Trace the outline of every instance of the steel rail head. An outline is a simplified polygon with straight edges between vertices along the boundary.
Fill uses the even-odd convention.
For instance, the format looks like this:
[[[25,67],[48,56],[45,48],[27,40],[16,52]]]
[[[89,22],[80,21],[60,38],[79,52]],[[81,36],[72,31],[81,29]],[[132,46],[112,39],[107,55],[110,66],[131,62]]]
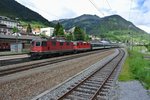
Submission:
[[[117,55],[103,66],[94,72],[89,75],[88,77],[84,78],[85,79],[78,83],[78,84],[68,91],[61,96],[57,98],[59,99],[56,100],[61,100],[65,98],[67,95],[71,94],[74,89],[75,89],[87,80],[93,75],[103,68],[108,64],[114,59],[118,57],[121,51],[119,48],[119,52],[118,55]],[[94,98],[95,98],[95,97],[98,92],[98,90],[93,97],[90,98]],[[101,89],[103,87],[98,88]],[[119,64],[118,62],[117,66]],[[115,70],[114,68],[113,71]],[[120,59],[120,61],[121,61],[121,60]],[[111,72],[111,74],[112,74],[112,73]],[[104,81],[104,83],[105,83],[105,82]],[[93,100],[94,99],[92,99],[92,100]]]
[[[111,72],[109,76],[110,77],[108,77],[104,80],[102,84],[96,92],[91,98],[90,100],[95,100],[97,95],[98,95],[99,92],[105,84],[109,79],[114,72],[116,68],[117,68],[119,64],[122,60],[124,56],[125,53],[122,54],[124,55],[122,55],[120,60],[118,61],[116,65]],[[121,53],[121,50],[120,51]]]

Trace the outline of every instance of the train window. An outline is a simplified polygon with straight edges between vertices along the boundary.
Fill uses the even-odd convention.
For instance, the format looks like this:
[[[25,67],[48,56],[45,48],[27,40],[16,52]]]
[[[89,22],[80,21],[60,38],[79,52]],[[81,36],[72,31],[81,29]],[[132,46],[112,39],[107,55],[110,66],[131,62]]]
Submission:
[[[34,45],[34,41],[33,40],[31,44],[32,44],[33,47]]]
[[[63,42],[60,42],[60,46],[63,46]]]
[[[70,45],[70,43],[68,42],[65,43],[68,45]]]
[[[41,43],[40,42],[36,42],[36,46],[41,46]]]
[[[56,46],[56,42],[54,41],[52,41],[52,45],[55,46]]]
[[[42,41],[42,46],[47,46],[47,42],[46,41]]]

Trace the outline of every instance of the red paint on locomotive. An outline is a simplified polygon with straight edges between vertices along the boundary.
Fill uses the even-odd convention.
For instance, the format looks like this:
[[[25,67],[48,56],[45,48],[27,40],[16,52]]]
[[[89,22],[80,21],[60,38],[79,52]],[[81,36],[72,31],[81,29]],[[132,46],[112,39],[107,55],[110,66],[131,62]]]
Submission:
[[[74,50],[77,51],[84,51],[92,49],[91,48],[91,44],[87,42],[83,42],[79,41],[81,42],[74,42]]]
[[[76,42],[78,41],[74,42],[62,41],[58,40],[60,41],[54,39],[54,40],[53,39],[49,40],[36,40],[32,42],[31,51],[31,56],[32,54],[37,55],[44,55],[49,54],[47,55],[52,54],[58,53],[61,54],[68,52],[68,53],[71,52],[86,51],[91,49],[91,44],[87,42],[80,42],[82,41],[78,42],[80,41]]]

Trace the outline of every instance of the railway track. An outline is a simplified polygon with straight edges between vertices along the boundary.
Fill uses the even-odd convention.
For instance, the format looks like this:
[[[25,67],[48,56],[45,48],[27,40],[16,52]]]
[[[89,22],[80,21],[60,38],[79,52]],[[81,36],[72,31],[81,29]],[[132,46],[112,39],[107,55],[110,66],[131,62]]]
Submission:
[[[32,59],[29,57],[26,57],[22,58],[18,58],[12,59],[0,60],[0,67],[7,66],[8,65],[12,65],[22,63],[34,61],[38,60],[40,59]],[[54,55],[49,58],[58,57],[59,57],[59,55]],[[42,58],[39,60],[43,59],[41,60],[46,59],[50,59],[48,58]],[[89,51],[87,52],[91,52],[93,51]],[[63,55],[65,56],[68,54]],[[102,51],[105,49],[101,50]],[[106,48],[105,50],[107,50]]]
[[[118,65],[122,60],[124,56],[125,52],[123,50],[119,50],[120,53],[102,67],[96,71],[90,74],[89,76],[85,77],[77,83],[76,83],[66,90],[68,92],[66,92],[57,98],[59,100],[93,100],[97,99],[104,100],[107,98],[107,94],[111,87],[112,83],[113,82],[117,72],[118,72],[119,67]],[[51,99],[53,99],[52,97]]]
[[[102,53],[106,53],[110,50],[105,51],[107,50],[103,51],[105,50],[101,50],[97,51],[91,52],[82,53],[74,55],[71,55],[64,57],[56,59],[52,59],[51,61],[51,59],[41,62],[42,61],[38,62],[37,61],[34,63],[22,65],[16,67],[12,67],[4,69],[1,69],[0,72],[0,77],[6,76],[7,75],[12,74],[23,71],[31,69],[36,68],[43,66],[44,66],[56,63],[65,61],[81,57],[97,53],[102,52]]]

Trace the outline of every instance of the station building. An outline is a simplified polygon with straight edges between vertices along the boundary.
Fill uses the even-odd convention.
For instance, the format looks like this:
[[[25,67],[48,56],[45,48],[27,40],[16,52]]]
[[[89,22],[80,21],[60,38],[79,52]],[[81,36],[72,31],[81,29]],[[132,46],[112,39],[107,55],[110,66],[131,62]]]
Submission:
[[[28,36],[25,32],[24,33],[22,29],[23,29],[22,25],[16,20],[14,20],[4,16],[0,16],[0,51],[15,51],[19,52],[17,51],[21,52],[25,49],[28,49],[29,51],[30,47],[30,42],[34,39],[41,38],[37,36],[35,36],[32,34],[28,34]],[[13,31],[12,31],[15,26],[20,32],[18,33],[13,33]]]

